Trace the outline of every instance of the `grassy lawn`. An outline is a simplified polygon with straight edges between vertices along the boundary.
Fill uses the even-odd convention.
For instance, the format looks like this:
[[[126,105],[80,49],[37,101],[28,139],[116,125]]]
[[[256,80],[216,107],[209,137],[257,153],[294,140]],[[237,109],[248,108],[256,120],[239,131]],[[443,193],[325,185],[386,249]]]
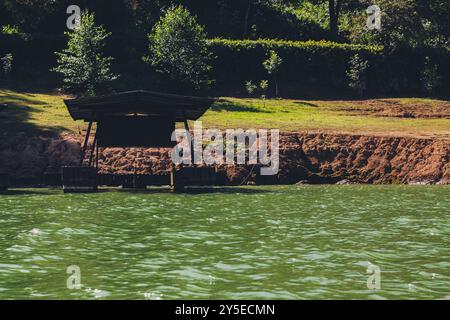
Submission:
[[[213,106],[201,119],[205,127],[226,128],[277,128],[283,131],[316,131],[403,136],[407,135],[425,137],[439,137],[450,138],[450,105],[448,101],[412,98],[371,100],[363,101],[328,101],[274,100],[226,98],[221,98]],[[71,119],[63,102],[64,96],[58,93],[39,93],[17,92],[0,88],[0,104],[7,103],[9,108],[0,115],[1,131],[49,131],[58,132],[67,131],[78,132],[86,126],[80,122],[75,122]],[[397,116],[403,112],[420,115],[415,118]],[[426,117],[428,113],[433,117]]]
[[[259,99],[247,99],[223,98],[214,105],[212,109],[205,114],[202,119],[207,127],[212,126],[222,128],[236,127],[245,128],[278,128],[283,131],[318,131],[385,135],[438,136],[450,138],[450,117],[444,118],[405,118],[390,116],[381,116],[372,110],[372,105],[378,102],[372,99],[370,104],[363,101],[312,101],[290,100],[271,100],[263,101]],[[433,109],[437,106],[450,112],[450,103],[446,101],[410,98],[411,99],[390,99],[388,105],[394,104],[400,108],[421,109],[428,108]]]
[[[66,131],[78,132],[78,127],[82,122],[75,123],[69,115],[63,100],[68,97],[55,93],[40,93],[18,92],[4,89],[0,89],[0,105],[5,103],[9,106],[0,114],[0,124],[2,132],[24,132],[28,133],[47,132],[54,132],[58,133]]]

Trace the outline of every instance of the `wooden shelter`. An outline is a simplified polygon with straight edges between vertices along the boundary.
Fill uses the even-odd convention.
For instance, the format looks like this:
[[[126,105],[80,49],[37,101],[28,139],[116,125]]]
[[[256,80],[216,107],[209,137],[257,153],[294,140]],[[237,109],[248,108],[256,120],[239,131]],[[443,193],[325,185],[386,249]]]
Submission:
[[[78,169],[70,168],[63,168],[63,186],[66,191],[81,191],[90,189],[95,190],[96,186],[93,177],[93,166],[94,152],[97,153],[95,166],[98,170],[98,147],[143,147],[148,148],[173,147],[175,143],[171,141],[171,136],[177,122],[183,122],[188,131],[188,120],[198,120],[210,107],[215,100],[210,98],[206,98],[168,94],[146,91],[131,91],[104,96],[81,98],[64,101],[73,120],[82,120],[88,123],[86,135],[82,149],[81,157]],[[85,168],[83,164],[91,133],[93,123],[97,123],[96,130],[89,160],[89,165]],[[174,176],[176,172],[172,172],[171,183],[172,187],[176,189]],[[155,177],[155,181],[161,182],[160,177]],[[106,180],[118,180],[110,177]],[[185,183],[185,179],[176,179]],[[180,176],[179,172],[175,175]]]

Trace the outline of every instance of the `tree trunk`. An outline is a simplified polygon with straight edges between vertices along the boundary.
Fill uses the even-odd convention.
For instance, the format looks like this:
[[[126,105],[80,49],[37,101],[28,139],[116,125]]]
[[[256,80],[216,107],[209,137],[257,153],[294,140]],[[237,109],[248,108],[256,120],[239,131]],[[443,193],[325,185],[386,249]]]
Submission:
[[[245,39],[247,35],[248,29],[248,22],[251,8],[252,0],[249,0],[246,12],[245,14],[244,25],[243,39]]]
[[[277,74],[275,73],[274,73],[275,89],[275,94],[276,98],[278,98],[279,92],[278,82],[277,78]]]
[[[339,32],[339,23],[338,25],[341,6],[341,0],[329,0],[328,2],[329,6],[330,26],[330,30],[333,37],[335,40],[338,36]]]

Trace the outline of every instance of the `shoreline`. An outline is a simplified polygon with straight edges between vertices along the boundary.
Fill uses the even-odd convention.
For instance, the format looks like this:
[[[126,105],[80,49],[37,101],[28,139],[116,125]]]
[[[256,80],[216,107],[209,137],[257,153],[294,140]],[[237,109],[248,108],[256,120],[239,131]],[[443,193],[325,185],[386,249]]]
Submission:
[[[276,176],[260,176],[252,165],[238,165],[234,166],[216,165],[220,186],[257,185],[331,184],[393,184],[450,185],[450,140],[443,139],[341,134],[337,133],[280,132],[280,170]],[[42,185],[44,172],[56,172],[63,166],[77,164],[81,148],[81,139],[70,132],[55,136],[29,136],[20,133],[13,136],[9,136],[0,142],[0,173],[8,173],[11,178],[11,188]],[[99,173],[110,174],[160,174],[169,172],[171,167],[170,149],[118,148],[101,148],[99,158],[100,167]]]

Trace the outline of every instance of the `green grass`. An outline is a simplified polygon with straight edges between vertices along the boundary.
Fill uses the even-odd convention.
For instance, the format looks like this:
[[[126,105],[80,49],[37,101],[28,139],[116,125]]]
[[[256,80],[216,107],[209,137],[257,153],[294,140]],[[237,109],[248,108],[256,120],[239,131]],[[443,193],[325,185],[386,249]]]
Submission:
[[[350,101],[312,101],[290,100],[271,100],[263,101],[259,99],[247,99],[223,98],[212,107],[202,118],[207,128],[212,126],[222,128],[234,127],[247,128],[278,128],[282,131],[320,131],[349,133],[390,135],[435,136],[450,137],[450,119],[401,118],[366,115],[350,113],[342,110],[345,109],[364,110],[364,106],[359,103]],[[446,102],[437,100],[412,98],[410,99],[394,99],[403,105],[419,103],[432,105]]]
[[[0,114],[0,119],[1,131],[20,132],[51,132],[58,133],[66,131],[78,132],[78,126],[81,124],[72,120],[63,101],[67,97],[55,92],[53,93],[41,93],[19,92],[4,89],[0,89],[0,104],[6,103],[8,105],[7,109]]]
[[[450,138],[450,119],[405,118],[385,117],[361,114],[357,112],[351,112],[347,110],[363,111],[367,108],[364,101],[311,101],[274,99],[264,101],[260,99],[221,98],[201,119],[205,127],[224,129],[229,128],[255,128],[280,129],[280,131],[316,131],[365,134],[431,137],[439,137]],[[81,129],[85,129],[86,125],[80,122],[74,122],[69,115],[63,101],[67,97],[56,93],[41,93],[19,92],[4,89],[0,89],[0,104],[7,103],[9,108],[0,115],[1,130],[9,132],[26,131],[49,131],[59,133],[66,131],[77,132]],[[383,99],[383,101],[391,100],[403,106],[422,104],[422,107],[441,105],[448,107],[448,101],[413,98],[401,99]],[[371,100],[371,104],[377,104],[377,100]]]

